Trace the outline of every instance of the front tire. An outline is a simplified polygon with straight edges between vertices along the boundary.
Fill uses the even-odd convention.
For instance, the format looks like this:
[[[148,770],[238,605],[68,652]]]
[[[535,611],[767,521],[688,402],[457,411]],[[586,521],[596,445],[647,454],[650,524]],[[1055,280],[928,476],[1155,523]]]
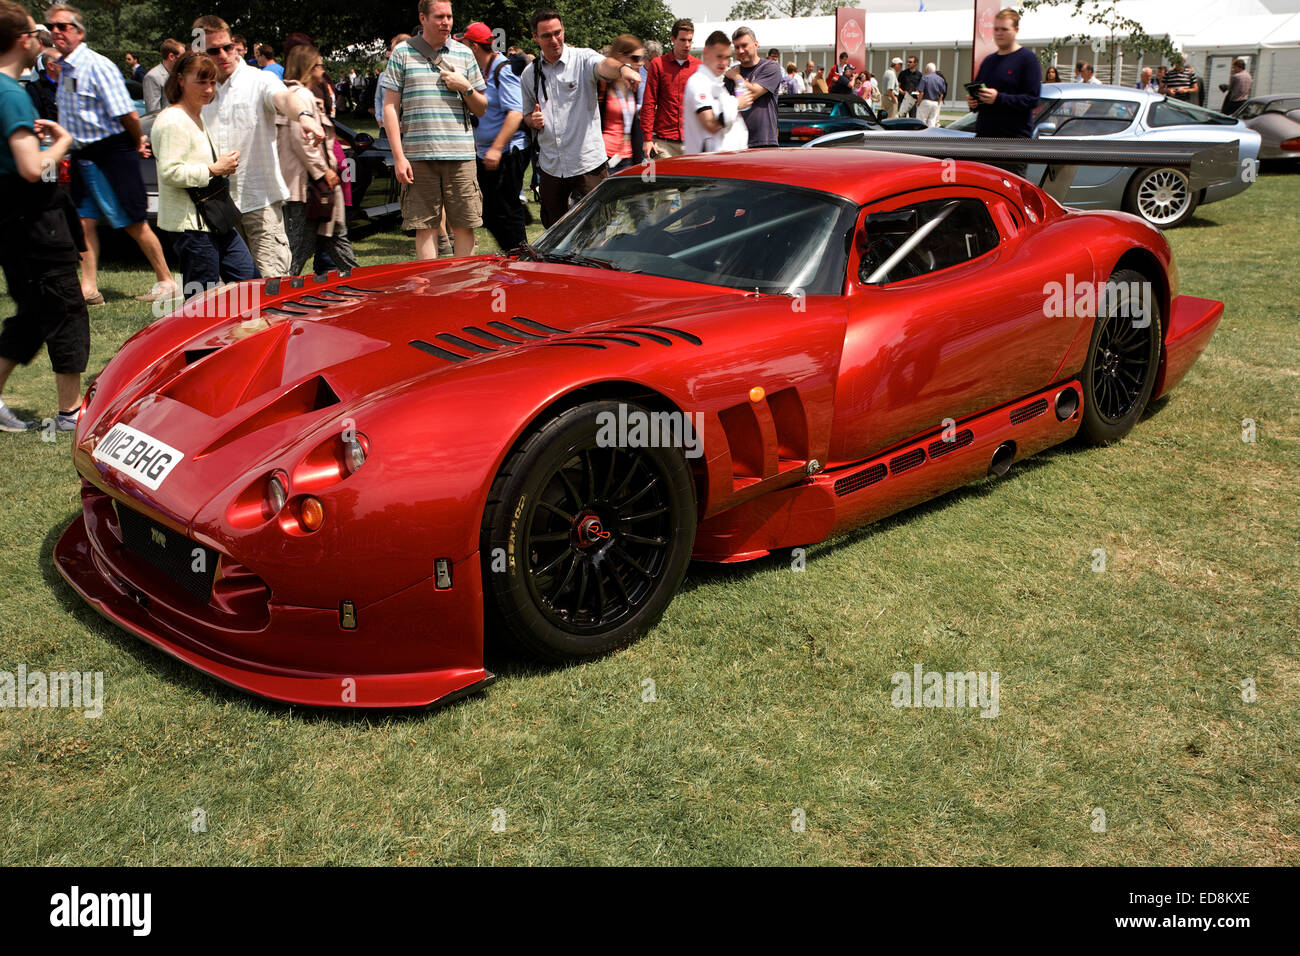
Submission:
[[[1098,311],[1081,380],[1084,393],[1084,410],[1080,434],[1086,442],[1099,445],[1115,441],[1127,433],[1139,419],[1151,396],[1159,366],[1162,337],[1160,309],[1153,284],[1139,272],[1125,268],[1112,274],[1107,285],[1115,290],[1113,295],[1099,295]],[[1144,304],[1149,315],[1142,315]]]
[[[1143,218],[1148,224],[1161,229],[1171,229],[1182,225],[1191,217],[1198,204],[1198,195],[1191,187],[1187,174],[1181,170],[1170,168],[1139,169],[1131,181],[1126,192],[1125,209]]]
[[[512,452],[493,483],[480,534],[487,619],[525,648],[550,661],[567,662],[598,656],[633,641],[654,625],[674,596],[685,573],[693,546],[697,517],[692,474],[679,448],[603,446],[597,441],[603,414],[619,415],[620,402],[602,401],[580,405],[533,429]],[[634,402],[621,403],[628,422],[652,412]]]

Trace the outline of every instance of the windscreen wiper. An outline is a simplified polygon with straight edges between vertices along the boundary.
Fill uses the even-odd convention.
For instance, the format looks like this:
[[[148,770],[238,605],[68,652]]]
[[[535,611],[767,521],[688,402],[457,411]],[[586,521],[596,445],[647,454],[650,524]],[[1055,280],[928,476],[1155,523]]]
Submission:
[[[555,251],[545,253],[536,253],[542,260],[563,263],[588,266],[616,271],[625,271],[619,265],[607,260],[571,252],[560,253]]]

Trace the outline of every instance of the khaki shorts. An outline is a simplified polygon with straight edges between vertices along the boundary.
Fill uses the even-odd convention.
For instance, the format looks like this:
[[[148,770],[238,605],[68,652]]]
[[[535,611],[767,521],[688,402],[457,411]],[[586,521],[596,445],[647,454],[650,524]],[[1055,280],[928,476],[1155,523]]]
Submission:
[[[475,160],[471,159],[463,161],[411,160],[414,183],[402,185],[399,199],[403,216],[403,228],[418,230],[438,228],[445,207],[448,228],[476,228],[482,226],[482,205]]]
[[[673,141],[655,138],[653,142],[658,154],[659,158],[669,158],[683,155],[683,143],[680,141]]]

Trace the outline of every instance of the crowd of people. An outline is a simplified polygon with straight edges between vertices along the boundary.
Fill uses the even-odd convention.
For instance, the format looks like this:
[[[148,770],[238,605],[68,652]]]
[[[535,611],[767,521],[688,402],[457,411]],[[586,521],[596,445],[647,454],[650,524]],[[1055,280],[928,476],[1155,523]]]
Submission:
[[[697,152],[778,146],[777,98],[811,92],[857,95],[889,116],[913,116],[935,126],[949,86],[934,64],[897,56],[879,79],[841,54],[829,72],[809,60],[802,72],[773,48],[763,53],[751,27],[709,34],[694,57],[695,27],[687,18],[673,23],[667,49],[624,33],[600,51],[567,45],[561,12],[539,8],[528,21],[537,56],[501,44],[502,31],[477,21],[455,35],[450,0],[418,0],[419,31],[391,37],[385,67],[366,78],[353,70],[332,81],[310,36],[292,33],[280,47],[248,43],[216,15],[199,16],[190,26],[196,42],[162,41],[159,64],[147,72],[134,52],[125,57],[130,77],[140,82],[153,125],[147,138],[118,66],[89,47],[81,11],[61,1],[48,8],[42,28],[13,0],[0,0],[0,184],[4,189],[0,257],[17,311],[0,330],[0,393],[13,369],[47,347],[56,377],[59,429],[74,429],[89,344],[88,309],[105,301],[97,285],[99,224],[128,233],[155,273],[155,284],[135,298],[153,303],[245,279],[299,274],[313,257],[316,272],[358,264],[346,230],[351,185],[333,121],[338,108],[369,109],[390,143],[404,229],[413,232],[416,258],[471,254],[481,226],[506,250],[524,245],[529,187],[547,227],[619,167]],[[996,51],[983,61],[968,98],[979,136],[1026,137],[1042,80],[1038,57],[1016,43],[1020,14],[1006,8],[994,20]],[[185,285],[180,290],[147,215],[141,159],[157,166],[157,229],[166,234]],[[1200,81],[1183,65],[1142,79],[1175,96],[1195,96]],[[31,427],[0,402],[0,431]],[[1229,97],[1243,99],[1250,79],[1240,80],[1236,66]],[[1080,64],[1077,78],[1095,83],[1090,64]]]

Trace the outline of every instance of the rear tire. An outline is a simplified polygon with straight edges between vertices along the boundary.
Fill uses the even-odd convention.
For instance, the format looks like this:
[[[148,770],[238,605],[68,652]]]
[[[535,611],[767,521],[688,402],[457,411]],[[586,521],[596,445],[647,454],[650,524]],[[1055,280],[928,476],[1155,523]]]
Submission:
[[[1159,305],[1153,285],[1145,276],[1135,270],[1123,269],[1113,273],[1108,281],[1117,291],[1113,303],[1099,302],[1086,362],[1080,377],[1084,395],[1082,424],[1079,435],[1088,443],[1099,445],[1115,441],[1127,433],[1140,418],[1151,396],[1159,366],[1162,337],[1162,324]],[[1141,316],[1141,299],[1134,300],[1132,292],[1136,288],[1145,289],[1150,316]],[[1102,309],[1107,304],[1114,305],[1111,310]]]
[[[686,571],[694,541],[697,517],[692,475],[680,448],[603,447],[597,443],[601,413],[618,415],[620,403],[600,400],[575,407],[532,429],[509,456],[493,484],[483,519],[481,537],[485,607],[489,620],[526,649],[549,661],[568,662],[601,655],[635,640],[655,624],[675,594]],[[627,420],[651,410],[625,401]]]
[[[1171,229],[1182,225],[1191,217],[1198,204],[1198,194],[1191,188],[1189,178],[1184,171],[1171,168],[1150,168],[1139,170],[1130,182],[1125,197],[1125,210],[1143,218],[1148,224],[1161,229]]]

